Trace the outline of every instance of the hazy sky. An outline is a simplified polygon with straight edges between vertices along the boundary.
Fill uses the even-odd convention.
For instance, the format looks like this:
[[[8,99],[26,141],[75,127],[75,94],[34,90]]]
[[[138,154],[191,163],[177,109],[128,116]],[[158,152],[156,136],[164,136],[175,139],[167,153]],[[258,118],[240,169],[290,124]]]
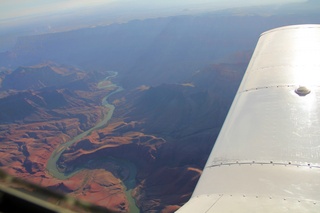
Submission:
[[[125,22],[134,19],[139,19],[177,15],[193,14],[208,11],[212,11],[236,7],[242,7],[275,4],[302,2],[307,0],[0,0],[0,52],[13,45],[15,38],[22,35],[26,35],[53,32],[62,31],[84,27],[109,24],[117,22]]]
[[[178,7],[188,9],[192,9],[192,7],[196,7],[202,4],[212,5],[214,10],[233,7],[257,5],[272,4],[276,3],[278,4],[292,2],[300,2],[304,0],[0,0],[0,23],[4,21],[6,22],[16,20],[20,18],[30,18],[34,16],[40,16],[53,14],[59,12],[67,11],[69,12],[83,9],[87,9],[95,7],[99,8],[104,7],[106,8],[111,7],[119,10],[130,5],[135,7],[146,8],[146,9],[155,8],[164,9],[162,8]]]

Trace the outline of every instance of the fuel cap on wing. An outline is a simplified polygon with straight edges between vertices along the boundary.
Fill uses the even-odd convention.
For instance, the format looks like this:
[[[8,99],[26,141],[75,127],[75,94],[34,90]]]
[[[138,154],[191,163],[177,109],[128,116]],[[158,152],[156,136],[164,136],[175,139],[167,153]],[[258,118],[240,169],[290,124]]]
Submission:
[[[300,86],[295,90],[295,94],[296,93],[300,96],[304,96],[308,95],[311,91],[311,90],[304,86]]]

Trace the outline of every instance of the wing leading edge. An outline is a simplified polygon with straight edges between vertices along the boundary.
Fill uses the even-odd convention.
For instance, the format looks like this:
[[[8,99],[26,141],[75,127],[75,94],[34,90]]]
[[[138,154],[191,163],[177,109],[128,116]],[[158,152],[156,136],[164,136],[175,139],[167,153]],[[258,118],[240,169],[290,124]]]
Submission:
[[[179,213],[192,212],[247,212],[319,212],[320,206],[320,50],[320,25],[296,25],[273,29],[262,34],[259,40],[244,77],[201,177],[191,198],[183,207],[178,210]]]

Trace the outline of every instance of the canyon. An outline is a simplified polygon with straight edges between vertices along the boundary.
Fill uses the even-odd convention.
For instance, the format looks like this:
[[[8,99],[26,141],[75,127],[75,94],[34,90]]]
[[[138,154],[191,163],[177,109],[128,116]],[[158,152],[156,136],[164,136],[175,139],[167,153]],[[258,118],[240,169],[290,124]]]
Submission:
[[[275,8],[271,7],[238,8],[195,15],[176,16],[132,21],[68,31],[19,37],[13,48],[0,54],[0,168],[9,174],[40,185],[48,189],[60,192],[107,208],[116,212],[167,213],[174,212],[190,198],[214,144],[260,34],[269,29],[290,24],[317,23],[319,19],[318,11],[310,0],[296,7],[298,10],[283,6]],[[300,10],[304,4],[314,10]]]
[[[117,79],[107,78],[111,73],[107,71],[86,72],[75,68],[62,66],[51,62],[27,67],[20,67],[13,71],[8,71],[2,78],[2,86],[0,104],[0,132],[1,168],[10,174],[53,190],[68,194],[118,212],[173,212],[189,199],[214,142],[241,78],[245,64],[218,64],[212,65],[196,73],[183,84],[163,84],[155,87],[142,86],[113,93],[118,89],[112,82]],[[57,168],[64,178],[55,177],[48,168],[49,157],[59,150],[61,154],[56,163]],[[115,108],[112,116],[106,125],[97,126],[105,117],[111,109],[101,104],[102,99],[112,93],[108,100]],[[62,150],[58,148],[87,131],[90,131]],[[37,72],[47,73],[37,76]]]

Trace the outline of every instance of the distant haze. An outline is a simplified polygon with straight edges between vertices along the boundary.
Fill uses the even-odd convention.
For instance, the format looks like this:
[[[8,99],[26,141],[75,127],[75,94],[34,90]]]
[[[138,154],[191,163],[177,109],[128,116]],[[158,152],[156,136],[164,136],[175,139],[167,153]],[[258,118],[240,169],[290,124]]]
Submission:
[[[124,12],[127,8],[132,10],[127,12],[133,12],[137,9],[143,10],[167,10],[176,9],[176,11],[198,9],[204,6],[212,10],[217,10],[235,7],[279,4],[299,2],[303,2],[307,0],[262,0],[258,1],[254,0],[183,0],[163,0],[159,1],[151,0],[92,0],[89,1],[85,0],[23,0],[25,1],[17,0],[0,0],[1,7],[0,8],[0,24],[7,24],[14,23],[21,19],[30,19],[41,16],[48,16],[69,13],[69,15],[82,14],[87,15],[92,12],[92,9],[103,9],[107,10],[112,9],[117,9],[111,12],[115,14],[118,12]]]
[[[193,14],[197,13],[237,7],[260,6],[265,5],[303,2],[306,0],[212,0],[163,0],[159,1],[153,0],[63,0],[0,0],[0,51],[10,47],[14,42],[16,37],[23,35],[27,35],[38,34],[76,29],[85,27],[103,25],[114,23],[126,22],[133,19],[141,19],[168,16]]]

